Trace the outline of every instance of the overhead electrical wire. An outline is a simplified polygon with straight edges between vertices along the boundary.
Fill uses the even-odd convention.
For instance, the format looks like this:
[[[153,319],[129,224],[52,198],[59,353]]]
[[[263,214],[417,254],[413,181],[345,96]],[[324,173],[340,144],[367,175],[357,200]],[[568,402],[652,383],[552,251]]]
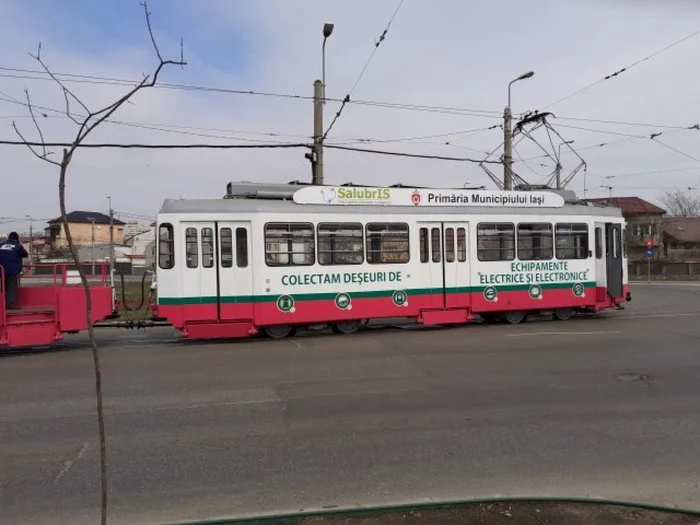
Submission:
[[[629,65],[606,76],[601,79],[590,84],[543,107],[542,110],[549,108],[573,97],[588,90],[589,89],[618,76],[638,65],[653,58],[666,51],[700,34],[700,29],[669,45]]]
[[[383,43],[392,24],[403,4],[405,0],[400,0],[395,10],[386,27],[375,44],[373,49],[353,85],[343,100],[340,106],[329,126],[319,141],[323,143],[333,127],[342,114],[345,107],[350,100],[352,94],[359,83],[373,58],[379,46]]]
[[[348,104],[361,105],[391,109],[477,117],[502,119],[502,111],[494,110],[427,105],[364,100],[347,100]],[[217,87],[182,84],[174,84],[158,83],[152,88],[160,88],[193,91],[214,92],[243,95],[263,96],[312,101],[314,96],[246,90],[239,90]],[[56,77],[66,82],[77,82],[81,79],[92,79],[88,83],[131,86],[138,84],[139,80],[118,79],[70,73],[53,73]],[[679,127],[651,123],[629,122],[592,118],[557,116],[557,120],[567,120],[629,126],[648,127],[663,129],[675,129]],[[43,76],[14,76],[11,78],[22,78],[53,81],[54,80],[43,71],[4,67],[0,67],[0,70],[24,72],[28,72]],[[13,103],[27,105],[4,92],[0,91],[0,94],[13,99]],[[326,102],[337,102],[342,103],[344,99],[326,98]],[[0,77],[9,76],[0,73]]]
[[[325,148],[342,150],[375,154],[389,155],[393,156],[439,160],[463,162],[482,164],[502,164],[502,161],[491,161],[462,157],[455,157],[436,155],[429,155],[415,154],[400,152],[396,152],[359,148],[346,146],[325,144]]]
[[[302,148],[310,148],[312,145],[299,143],[269,144],[154,144],[132,143],[83,143],[77,145],[78,148],[93,149],[279,149]],[[13,146],[58,147],[72,147],[73,143],[61,142],[14,141],[6,140],[0,140],[0,145]]]
[[[95,149],[168,149],[172,150],[183,149],[269,149],[312,148],[312,144],[186,144],[151,144],[129,143],[85,143],[77,145],[78,148]],[[356,152],[383,155],[425,159],[462,162],[493,164],[501,164],[501,161],[487,161],[464,157],[452,157],[448,156],[415,154],[403,152],[388,151],[329,144],[326,148]],[[50,142],[18,141],[0,140],[0,145],[13,146],[58,147],[73,147],[72,143]]]

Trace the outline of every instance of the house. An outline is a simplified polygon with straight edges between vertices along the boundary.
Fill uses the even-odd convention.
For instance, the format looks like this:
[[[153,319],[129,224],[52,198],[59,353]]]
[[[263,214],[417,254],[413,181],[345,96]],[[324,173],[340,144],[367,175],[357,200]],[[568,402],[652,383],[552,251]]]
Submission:
[[[110,243],[110,217],[102,213],[86,211],[74,211],[67,214],[67,219],[74,244],[80,246]],[[67,241],[61,218],[59,217],[48,222],[49,227],[45,229],[45,236],[49,241],[52,249],[59,250],[67,247]],[[114,218],[114,244],[119,245],[123,244],[123,238],[125,222]]]
[[[627,245],[630,260],[645,259],[646,241],[650,238],[659,249],[663,243],[662,232],[662,221],[667,211],[639,197],[609,197],[603,198],[586,199],[589,202],[619,208],[627,223]]]
[[[672,260],[695,261],[700,260],[700,217],[692,218],[666,218],[663,222],[663,250],[664,256]]]
[[[140,268],[144,270],[154,270],[155,248],[155,221],[142,231],[138,231],[125,238],[124,244],[131,247],[131,258],[133,271],[137,271]]]

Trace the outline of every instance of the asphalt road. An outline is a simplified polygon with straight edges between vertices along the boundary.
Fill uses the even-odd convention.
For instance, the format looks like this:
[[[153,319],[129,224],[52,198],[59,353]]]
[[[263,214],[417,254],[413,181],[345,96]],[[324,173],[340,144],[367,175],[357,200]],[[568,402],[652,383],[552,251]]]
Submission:
[[[600,496],[700,508],[700,285],[632,285],[633,299],[626,311],[564,322],[544,321],[511,326],[476,325],[447,329],[402,328],[373,329],[350,336],[316,336],[210,344],[172,342],[170,329],[141,332],[101,330],[107,420],[110,505],[110,523],[140,524],[275,511],[498,495]],[[92,361],[83,337],[76,337],[47,352],[0,356],[0,524],[97,523],[99,501],[97,428],[94,413]]]

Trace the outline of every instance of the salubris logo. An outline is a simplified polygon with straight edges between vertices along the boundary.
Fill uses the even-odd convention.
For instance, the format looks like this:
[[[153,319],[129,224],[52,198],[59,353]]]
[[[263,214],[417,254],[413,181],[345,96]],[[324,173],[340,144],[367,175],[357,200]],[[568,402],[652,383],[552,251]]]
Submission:
[[[321,190],[322,198],[323,200],[328,203],[332,202],[336,197],[336,193],[335,189],[331,188],[324,188]]]
[[[417,206],[420,204],[421,198],[420,193],[416,190],[415,189],[411,197],[412,203]]]

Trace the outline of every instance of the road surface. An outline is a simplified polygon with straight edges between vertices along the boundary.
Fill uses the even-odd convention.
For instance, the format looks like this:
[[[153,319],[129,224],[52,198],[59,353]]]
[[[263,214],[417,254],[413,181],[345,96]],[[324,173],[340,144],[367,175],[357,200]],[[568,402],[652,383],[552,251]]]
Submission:
[[[547,321],[498,326],[476,325],[448,329],[402,328],[374,329],[349,336],[316,336],[209,344],[173,341],[169,328],[150,332],[100,331],[107,417],[110,523],[140,524],[275,511],[498,495],[600,496],[700,508],[700,285],[632,285],[633,299],[626,311],[564,322]],[[96,523],[99,502],[97,429],[94,414],[92,360],[84,338],[76,337],[51,350],[33,354],[8,354],[0,358],[0,523]]]

